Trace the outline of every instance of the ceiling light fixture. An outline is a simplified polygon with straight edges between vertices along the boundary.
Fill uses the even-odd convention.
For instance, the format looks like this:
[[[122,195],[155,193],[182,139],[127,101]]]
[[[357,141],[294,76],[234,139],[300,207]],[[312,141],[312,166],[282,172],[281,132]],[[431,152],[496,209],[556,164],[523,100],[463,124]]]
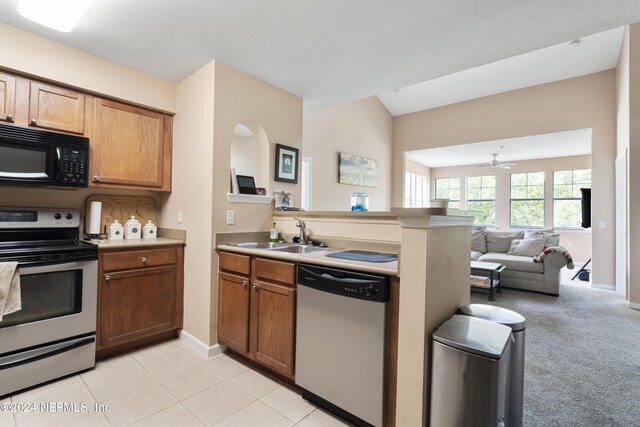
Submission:
[[[89,7],[93,0],[20,0],[17,7],[18,12],[23,16],[28,19],[44,26],[63,32],[71,32]]]

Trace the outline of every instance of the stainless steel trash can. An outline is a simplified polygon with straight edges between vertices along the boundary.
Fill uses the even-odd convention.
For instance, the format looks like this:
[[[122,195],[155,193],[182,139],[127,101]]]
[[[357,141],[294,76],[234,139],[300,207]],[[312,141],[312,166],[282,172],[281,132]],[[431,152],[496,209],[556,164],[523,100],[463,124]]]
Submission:
[[[484,304],[469,304],[459,308],[459,313],[496,322],[511,328],[514,339],[511,348],[510,362],[507,392],[507,421],[506,425],[509,427],[522,427],[523,423],[523,406],[524,372],[525,332],[525,318],[521,315],[511,310]]]
[[[455,315],[437,329],[433,334],[432,370],[431,379],[430,425],[434,427],[489,427],[504,426],[506,411],[506,391],[511,340],[511,329],[506,326],[479,318],[461,315]]]

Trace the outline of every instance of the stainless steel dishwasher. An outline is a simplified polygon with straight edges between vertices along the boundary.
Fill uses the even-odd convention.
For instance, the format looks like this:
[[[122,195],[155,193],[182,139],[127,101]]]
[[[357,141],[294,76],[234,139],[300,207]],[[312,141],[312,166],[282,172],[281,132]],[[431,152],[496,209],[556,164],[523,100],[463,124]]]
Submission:
[[[389,295],[389,277],[301,264],[298,270],[298,290],[296,346],[296,384],[303,388],[303,397],[359,426],[383,426],[385,411],[385,378],[387,323]]]

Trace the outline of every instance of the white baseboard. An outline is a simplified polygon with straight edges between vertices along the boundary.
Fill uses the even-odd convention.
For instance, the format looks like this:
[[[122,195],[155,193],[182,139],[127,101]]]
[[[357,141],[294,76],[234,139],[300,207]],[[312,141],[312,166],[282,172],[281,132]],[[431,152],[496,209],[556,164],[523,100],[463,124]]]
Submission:
[[[179,334],[179,338],[182,342],[190,347],[199,356],[203,359],[209,360],[218,355],[226,351],[226,347],[216,343],[215,345],[209,346],[184,330],[181,330]]]
[[[628,306],[633,309],[640,310],[640,304],[636,303],[634,303],[628,302]]]
[[[615,291],[616,289],[614,285],[610,285],[598,284],[593,283],[592,282],[591,287],[599,289],[610,290]]]

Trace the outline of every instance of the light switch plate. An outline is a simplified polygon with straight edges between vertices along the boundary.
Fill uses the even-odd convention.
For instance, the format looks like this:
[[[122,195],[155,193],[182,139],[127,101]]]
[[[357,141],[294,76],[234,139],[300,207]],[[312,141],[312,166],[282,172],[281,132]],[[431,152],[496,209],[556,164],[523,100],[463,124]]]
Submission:
[[[605,221],[600,221],[598,222],[598,226],[600,229],[604,229],[605,227]]]
[[[178,223],[182,223],[183,221],[183,212],[182,210],[178,210],[177,213],[177,221]]]
[[[226,217],[226,224],[231,225],[235,224],[235,211],[233,210],[227,210]]]

